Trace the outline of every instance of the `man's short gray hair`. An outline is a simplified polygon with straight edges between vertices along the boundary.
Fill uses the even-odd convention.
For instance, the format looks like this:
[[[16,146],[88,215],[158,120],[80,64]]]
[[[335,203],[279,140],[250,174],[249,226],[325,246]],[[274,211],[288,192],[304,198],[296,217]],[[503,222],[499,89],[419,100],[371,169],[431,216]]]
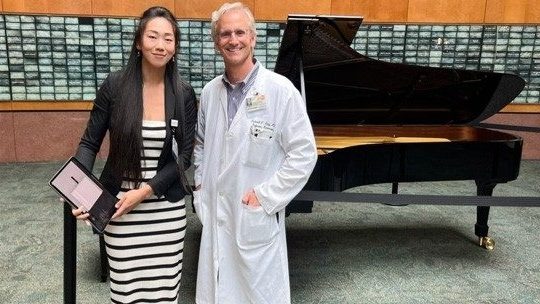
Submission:
[[[211,18],[211,33],[213,39],[215,42],[218,34],[217,29],[217,23],[219,20],[226,12],[234,10],[241,10],[245,13],[248,18],[249,22],[249,28],[252,32],[255,37],[257,36],[256,30],[255,21],[252,13],[249,7],[240,2],[236,2],[232,3],[225,3],[217,10],[212,13]]]

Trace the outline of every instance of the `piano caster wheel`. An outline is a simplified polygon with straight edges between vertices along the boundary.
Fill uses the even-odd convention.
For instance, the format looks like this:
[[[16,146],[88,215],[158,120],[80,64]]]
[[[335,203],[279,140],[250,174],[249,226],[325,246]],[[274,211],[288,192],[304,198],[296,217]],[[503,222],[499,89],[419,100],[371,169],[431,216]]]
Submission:
[[[491,238],[486,236],[487,237],[480,237],[479,240],[479,245],[484,248],[488,250],[493,250],[495,245],[495,241]]]

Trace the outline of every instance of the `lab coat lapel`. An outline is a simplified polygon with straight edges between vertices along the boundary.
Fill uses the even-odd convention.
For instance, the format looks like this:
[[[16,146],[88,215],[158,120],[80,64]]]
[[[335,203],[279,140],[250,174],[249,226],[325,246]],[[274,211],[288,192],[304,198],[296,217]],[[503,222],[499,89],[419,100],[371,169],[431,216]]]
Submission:
[[[220,84],[221,84],[219,87],[220,91],[219,92],[219,101],[221,109],[222,112],[225,118],[225,123],[226,123],[228,118],[227,109],[227,90],[225,86],[225,84],[223,84],[223,80],[219,80],[221,81]]]
[[[260,90],[260,84],[261,74],[263,67],[259,65],[259,70],[255,78],[255,81],[244,98],[241,102],[237,110],[237,112],[230,125],[229,130],[233,131],[234,133],[234,129],[238,127],[238,124],[242,123],[243,118],[245,115],[246,110],[247,112],[246,105],[246,99],[248,98],[252,98],[255,93],[256,92],[261,93]]]

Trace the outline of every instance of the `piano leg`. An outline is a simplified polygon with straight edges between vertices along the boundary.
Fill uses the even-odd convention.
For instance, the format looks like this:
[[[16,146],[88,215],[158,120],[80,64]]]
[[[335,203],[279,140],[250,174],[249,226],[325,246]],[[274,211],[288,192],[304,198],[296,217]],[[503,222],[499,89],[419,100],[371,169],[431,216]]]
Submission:
[[[394,194],[398,194],[399,188],[399,183],[397,182],[393,182],[392,184],[392,188],[391,193]],[[400,204],[384,203],[385,205],[397,207],[403,206],[407,206],[409,204]]]
[[[76,220],[71,211],[72,209],[70,205],[66,202],[64,206],[64,272],[63,276],[64,282],[63,281],[64,288],[64,303],[69,304],[76,303]]]
[[[489,229],[488,222],[490,207],[488,206],[477,206],[477,222],[475,225],[475,233],[479,238],[479,245],[484,248],[490,250],[494,250],[495,241],[488,236],[488,231]],[[491,196],[496,185],[496,183],[489,183],[478,181],[476,181],[477,189],[477,195],[482,196]]]
[[[107,255],[106,251],[104,238],[103,235],[99,235],[99,246],[100,254],[101,270],[100,279],[101,277],[101,282],[106,282],[108,277],[109,272],[109,268]]]

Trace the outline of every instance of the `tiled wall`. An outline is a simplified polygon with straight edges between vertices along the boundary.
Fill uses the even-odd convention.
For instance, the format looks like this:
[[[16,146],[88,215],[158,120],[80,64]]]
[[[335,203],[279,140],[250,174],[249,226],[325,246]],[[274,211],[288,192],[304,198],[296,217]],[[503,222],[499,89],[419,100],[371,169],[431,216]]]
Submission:
[[[425,65],[441,67],[513,73],[521,76],[526,82],[526,87],[514,103],[540,103],[540,26],[465,25],[369,25],[360,28],[354,43],[354,48],[360,52],[370,57],[386,61],[418,65]]]
[[[122,67],[130,50],[135,23],[134,19],[120,18],[61,17],[0,15],[0,101],[5,100],[90,100],[94,98],[96,89],[108,73]],[[361,26],[353,46],[359,52],[376,59],[410,64],[517,73],[527,81],[527,87],[513,103],[540,103],[540,26],[466,25],[372,25]],[[205,83],[223,71],[223,63],[217,55],[210,37],[210,23],[201,21],[178,21],[182,35],[180,60],[178,66],[183,77],[189,81],[199,93]],[[274,68],[284,24],[276,23],[257,23],[258,43],[255,51],[257,59],[270,69]]]

